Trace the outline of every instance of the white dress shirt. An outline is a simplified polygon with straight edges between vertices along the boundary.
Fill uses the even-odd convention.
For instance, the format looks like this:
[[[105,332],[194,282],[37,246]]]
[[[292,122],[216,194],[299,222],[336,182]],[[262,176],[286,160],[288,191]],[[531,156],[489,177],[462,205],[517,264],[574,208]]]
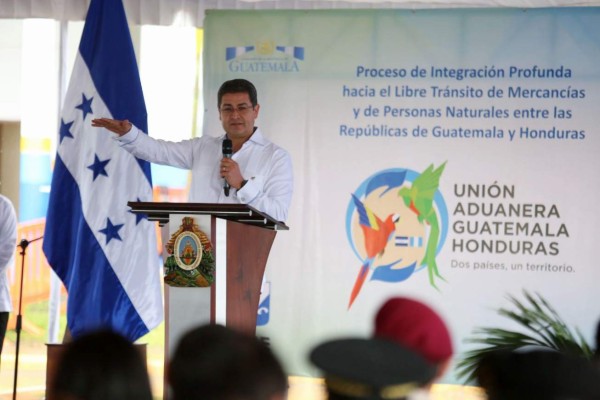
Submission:
[[[229,196],[224,196],[223,183],[219,169],[222,156],[222,142],[226,135],[218,137],[204,136],[178,142],[171,142],[154,139],[143,133],[133,125],[131,131],[124,135],[116,138],[123,148],[135,156],[150,162],[192,170],[192,180],[189,201],[203,203],[236,203],[247,204],[279,221],[286,221],[293,191],[293,176],[291,159],[287,151],[267,140],[258,127],[251,136],[243,145],[240,150],[233,154],[232,159],[238,163],[242,176],[248,182],[239,190],[231,189]]]
[[[17,241],[17,219],[15,210],[11,202],[4,196],[0,195],[0,312],[8,312],[12,311],[12,305],[8,283],[7,270],[13,264]]]

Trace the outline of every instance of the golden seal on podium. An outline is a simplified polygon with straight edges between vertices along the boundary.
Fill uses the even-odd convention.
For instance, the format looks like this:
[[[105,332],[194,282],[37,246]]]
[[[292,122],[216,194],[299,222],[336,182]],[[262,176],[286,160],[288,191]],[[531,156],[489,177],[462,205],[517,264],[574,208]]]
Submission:
[[[195,223],[193,217],[183,217],[181,227],[172,235],[165,247],[169,255],[164,263],[165,283],[171,286],[182,287],[208,287],[214,282],[215,268],[214,256],[212,250],[213,247],[208,237]]]

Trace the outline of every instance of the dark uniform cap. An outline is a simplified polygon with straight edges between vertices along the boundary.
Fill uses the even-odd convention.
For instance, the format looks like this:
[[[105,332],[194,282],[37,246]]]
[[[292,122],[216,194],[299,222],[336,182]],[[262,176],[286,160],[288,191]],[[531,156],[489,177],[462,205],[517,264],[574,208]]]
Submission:
[[[430,381],[435,375],[436,369],[418,354],[390,340],[379,338],[345,338],[326,342],[317,346],[310,354],[310,361],[325,372],[325,382],[329,391],[349,398],[366,399],[402,399],[414,390]]]

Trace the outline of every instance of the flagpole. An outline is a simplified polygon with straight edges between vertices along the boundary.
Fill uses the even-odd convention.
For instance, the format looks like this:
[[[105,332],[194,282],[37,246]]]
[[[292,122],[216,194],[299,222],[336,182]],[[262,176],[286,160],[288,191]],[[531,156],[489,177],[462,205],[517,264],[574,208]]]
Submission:
[[[16,400],[17,388],[18,366],[19,359],[20,341],[20,337],[22,325],[22,303],[23,293],[24,273],[25,259],[26,249],[30,243],[37,241],[43,238],[43,236],[41,236],[32,240],[22,239],[18,245],[21,249],[20,255],[22,256],[21,271],[20,291],[19,296],[19,305],[18,312],[16,320],[16,341],[15,364],[14,374],[13,395],[13,400]]]
[[[60,316],[61,288],[62,284],[59,277],[51,267],[50,270],[50,291],[48,307],[48,343],[58,343],[60,327]],[[67,72],[68,50],[68,21],[60,21],[59,54],[58,98],[57,121],[58,121],[57,132],[61,119],[61,112],[65,98],[67,86]],[[51,154],[56,154],[56,149],[58,138],[57,134],[52,142],[52,149]]]

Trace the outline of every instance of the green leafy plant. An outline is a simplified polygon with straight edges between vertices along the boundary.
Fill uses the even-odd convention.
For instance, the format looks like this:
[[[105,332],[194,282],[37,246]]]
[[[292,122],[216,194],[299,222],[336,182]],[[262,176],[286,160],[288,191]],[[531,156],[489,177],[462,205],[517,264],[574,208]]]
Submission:
[[[524,290],[523,293],[526,301],[520,301],[513,296],[508,295],[508,299],[516,310],[511,310],[504,308],[497,309],[499,314],[517,323],[523,328],[523,332],[491,327],[477,328],[473,331],[473,337],[467,338],[464,342],[484,345],[482,347],[466,352],[457,364],[457,379],[469,382],[474,381],[477,366],[482,358],[490,352],[501,350],[514,350],[526,347],[546,348],[569,354],[581,356],[590,359],[593,355],[593,351],[576,327],[574,333],[565,323],[555,310],[538,292],[533,295]]]

